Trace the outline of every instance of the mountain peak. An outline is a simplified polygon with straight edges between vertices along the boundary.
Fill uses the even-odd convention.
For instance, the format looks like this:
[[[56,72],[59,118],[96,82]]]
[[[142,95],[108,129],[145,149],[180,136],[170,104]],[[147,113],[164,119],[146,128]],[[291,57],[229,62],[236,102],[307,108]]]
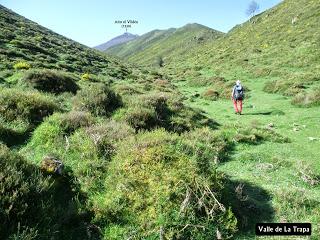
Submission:
[[[181,28],[209,28],[205,26],[197,23],[189,23],[185,25]]]
[[[104,51],[113,46],[119,45],[119,44],[127,42],[133,40],[139,36],[128,32],[126,32],[108,41],[107,42],[94,47],[96,49],[102,51]]]
[[[119,36],[139,36],[128,32],[126,32],[121,35]]]

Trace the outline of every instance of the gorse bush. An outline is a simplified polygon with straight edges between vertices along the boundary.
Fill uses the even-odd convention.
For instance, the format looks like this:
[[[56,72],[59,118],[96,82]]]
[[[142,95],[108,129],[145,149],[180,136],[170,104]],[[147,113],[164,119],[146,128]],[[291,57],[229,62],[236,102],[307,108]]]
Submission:
[[[26,162],[23,158],[15,153],[9,152],[11,151],[0,143],[0,162],[1,166],[0,173],[0,190],[1,194],[0,203],[0,238],[3,239],[38,239],[50,239],[54,238],[65,239],[78,238],[87,239],[85,224],[90,222],[90,214],[85,208],[85,199],[79,190],[77,184],[71,176],[66,176],[59,179],[55,179],[40,172],[39,168]]]
[[[304,88],[305,88],[302,83],[291,82],[286,80],[273,80],[275,81],[270,81],[266,83],[263,90],[269,93],[281,93],[288,96],[293,96],[298,94],[299,93],[303,92]]]
[[[136,101],[131,103],[131,105],[126,113],[125,120],[132,126],[137,130],[142,129],[151,129],[157,126],[160,127],[165,127],[169,124],[169,118],[172,113],[167,104],[168,97],[162,93],[150,93],[152,94],[147,94],[139,96]]]
[[[183,105],[181,97],[177,97],[170,93],[160,92],[151,92],[151,93],[139,95],[132,101],[128,102],[128,108],[119,110],[115,117],[124,120],[137,130],[145,129],[148,130],[155,128],[165,128],[166,130],[180,133],[201,126],[207,126],[214,127],[215,125],[214,121],[205,117],[201,112]]]
[[[70,92],[75,94],[79,88],[77,84],[76,83],[76,78],[71,75],[64,72],[51,70],[34,70],[27,72],[27,73],[23,79],[24,82],[41,91],[53,93],[57,94],[65,92]]]
[[[208,89],[204,92],[202,93],[204,94],[202,94],[205,99],[210,100],[218,100],[219,96],[219,93],[213,89]]]
[[[89,73],[84,73],[81,77],[81,79],[88,81],[92,78],[91,77]]]
[[[52,155],[62,159],[66,167],[73,170],[74,175],[78,178],[82,188],[86,192],[101,188],[101,182],[106,172],[109,162],[117,147],[118,142],[133,134],[133,129],[124,123],[112,121],[107,121],[93,124],[91,117],[88,113],[76,113],[73,112],[65,114],[55,114],[46,119],[34,132],[30,141],[22,151],[27,157],[31,161],[39,164],[43,158],[48,155]]]
[[[100,83],[93,83],[83,87],[77,94],[74,99],[73,103],[76,110],[84,111],[88,111],[95,115],[106,116],[110,115],[113,111],[123,105],[121,97],[108,87],[104,84]]]
[[[296,95],[292,100],[292,104],[299,106],[303,106],[307,107],[316,106],[320,105],[320,88],[318,87],[308,92],[304,92]]]
[[[10,147],[16,145],[18,145],[26,141],[29,136],[28,133],[28,127],[29,127],[28,123],[22,123],[20,122],[21,126],[20,124],[18,127],[19,121],[9,122],[11,123],[1,122],[5,120],[0,118],[0,142],[2,142],[6,144],[6,145]]]
[[[85,112],[72,111],[65,114],[60,115],[59,119],[57,121],[59,124],[62,130],[65,134],[70,134],[77,130],[78,129],[84,127],[88,127],[94,123],[95,121],[94,117],[89,113]]]
[[[94,143],[97,149],[98,155],[107,159],[110,159],[115,153],[119,143],[123,140],[134,134],[134,129],[125,123],[121,122],[117,122],[113,120],[94,125],[85,129],[87,135]]]
[[[223,77],[218,76],[206,77],[200,76],[202,77],[197,77],[189,79],[188,84],[191,86],[209,86],[214,84],[227,82],[227,80]]]
[[[52,133],[63,136],[67,136],[73,134],[77,129],[81,128],[88,127],[94,124],[96,120],[94,118],[91,114],[87,112],[71,111],[72,112],[62,113],[56,113],[45,120],[44,125],[48,124],[48,129],[52,128],[56,130]]]
[[[181,137],[184,139],[184,148],[180,150],[185,152],[194,158],[197,163],[198,171],[202,174],[210,173],[217,165],[219,163],[226,160],[228,157],[229,151],[232,147],[232,144],[224,134],[223,132],[219,131],[213,131],[207,127],[202,128],[198,128],[192,131],[184,133]]]
[[[309,98],[305,92],[308,86],[313,84],[320,79],[320,75],[319,70],[315,69],[313,72],[298,72],[288,73],[284,74],[283,78],[276,80],[270,81],[265,84],[264,91],[271,93],[280,93],[287,96],[293,96],[295,99],[291,102],[294,104],[303,101],[303,96],[306,96],[306,102],[308,102],[307,98]],[[300,106],[304,105],[308,106],[310,104],[305,104],[301,103]],[[311,97],[312,93],[310,96]]]
[[[31,91],[24,92],[20,90],[16,89],[1,89],[0,94],[0,110],[1,118],[7,123],[20,121],[25,123],[31,128],[35,126],[40,123],[43,119],[45,117],[52,114],[55,111],[59,109],[59,107],[51,98],[41,94],[37,92]]]
[[[136,139],[132,138],[121,145],[109,168],[109,172],[105,184],[106,191],[96,203],[95,207],[97,211],[96,220],[105,224],[105,239],[123,239],[127,238],[146,239],[152,239],[157,238],[161,235],[164,239],[214,239],[218,229],[224,238],[230,238],[236,230],[236,220],[230,209],[226,209],[219,201],[224,177],[211,167],[204,176],[202,175],[195,157],[191,157],[196,153],[185,153],[179,149],[187,148],[178,136],[174,134],[169,134],[163,130],[156,131],[139,134]],[[204,162],[209,160],[203,157]]]
[[[236,84],[234,80],[228,80],[222,77],[218,76],[214,76],[212,77],[203,77],[199,78],[191,79],[187,82],[192,86],[206,86],[210,87],[207,90],[202,93],[203,98],[207,99],[208,100],[217,100],[220,98],[225,99],[229,99],[231,94],[232,87]],[[243,86],[246,92],[250,90],[245,86]]]
[[[22,69],[26,69],[26,70],[31,68],[31,65],[29,63],[25,62],[16,62],[18,63],[14,64],[13,68],[17,70]]]
[[[156,113],[154,109],[146,107],[142,107],[134,106],[135,107],[130,107],[125,113],[124,120],[133,127],[133,128],[137,130],[146,129],[146,130],[151,129],[155,127],[157,123],[156,118]]]
[[[290,139],[281,135],[277,133],[273,130],[265,128],[253,127],[245,127],[237,129],[237,133],[233,136],[234,141],[241,143],[254,144],[258,144],[262,142],[263,141],[268,141],[282,143],[286,143],[290,142]]]
[[[45,156],[54,156],[57,158],[62,160],[67,170],[68,169],[72,169],[73,173],[78,180],[81,186],[81,190],[85,192],[92,191],[99,189],[101,185],[102,176],[106,173],[106,158],[101,158],[97,150],[97,147],[94,141],[89,138],[86,132],[82,127],[70,135],[65,135],[65,134],[59,123],[59,119],[55,118],[56,119],[49,119],[39,126],[34,132],[30,141],[22,151],[23,154],[31,161],[37,164],[39,164]]]

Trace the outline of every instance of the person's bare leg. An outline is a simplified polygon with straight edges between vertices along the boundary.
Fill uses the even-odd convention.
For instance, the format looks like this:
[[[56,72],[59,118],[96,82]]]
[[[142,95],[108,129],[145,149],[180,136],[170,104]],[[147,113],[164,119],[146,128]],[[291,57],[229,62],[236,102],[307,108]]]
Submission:
[[[233,100],[234,107],[235,113],[236,113],[240,112],[238,110],[237,101],[235,100]]]
[[[242,100],[239,100],[239,113],[242,114],[242,110],[243,102]]]

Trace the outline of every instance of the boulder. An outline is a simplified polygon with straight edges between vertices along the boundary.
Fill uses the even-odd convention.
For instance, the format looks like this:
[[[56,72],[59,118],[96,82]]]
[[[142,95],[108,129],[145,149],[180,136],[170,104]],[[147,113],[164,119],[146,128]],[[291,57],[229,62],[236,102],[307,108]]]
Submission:
[[[274,123],[269,123],[266,128],[270,130],[271,130],[275,127]]]
[[[62,175],[64,167],[64,165],[61,160],[58,159],[58,158],[51,156],[45,156],[42,161],[41,164],[41,169],[46,172],[52,174],[57,174]]]

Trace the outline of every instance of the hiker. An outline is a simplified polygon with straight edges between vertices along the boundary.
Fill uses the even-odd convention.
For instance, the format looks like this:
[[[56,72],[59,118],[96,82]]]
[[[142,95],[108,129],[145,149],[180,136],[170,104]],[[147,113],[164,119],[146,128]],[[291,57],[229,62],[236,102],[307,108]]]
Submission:
[[[232,96],[231,96],[233,101],[235,112],[235,114],[240,114],[241,116],[242,110],[242,102],[244,98],[244,89],[242,85],[240,80],[238,80],[237,79],[236,84],[233,88],[232,92]],[[238,102],[239,104],[239,109],[238,106]]]

